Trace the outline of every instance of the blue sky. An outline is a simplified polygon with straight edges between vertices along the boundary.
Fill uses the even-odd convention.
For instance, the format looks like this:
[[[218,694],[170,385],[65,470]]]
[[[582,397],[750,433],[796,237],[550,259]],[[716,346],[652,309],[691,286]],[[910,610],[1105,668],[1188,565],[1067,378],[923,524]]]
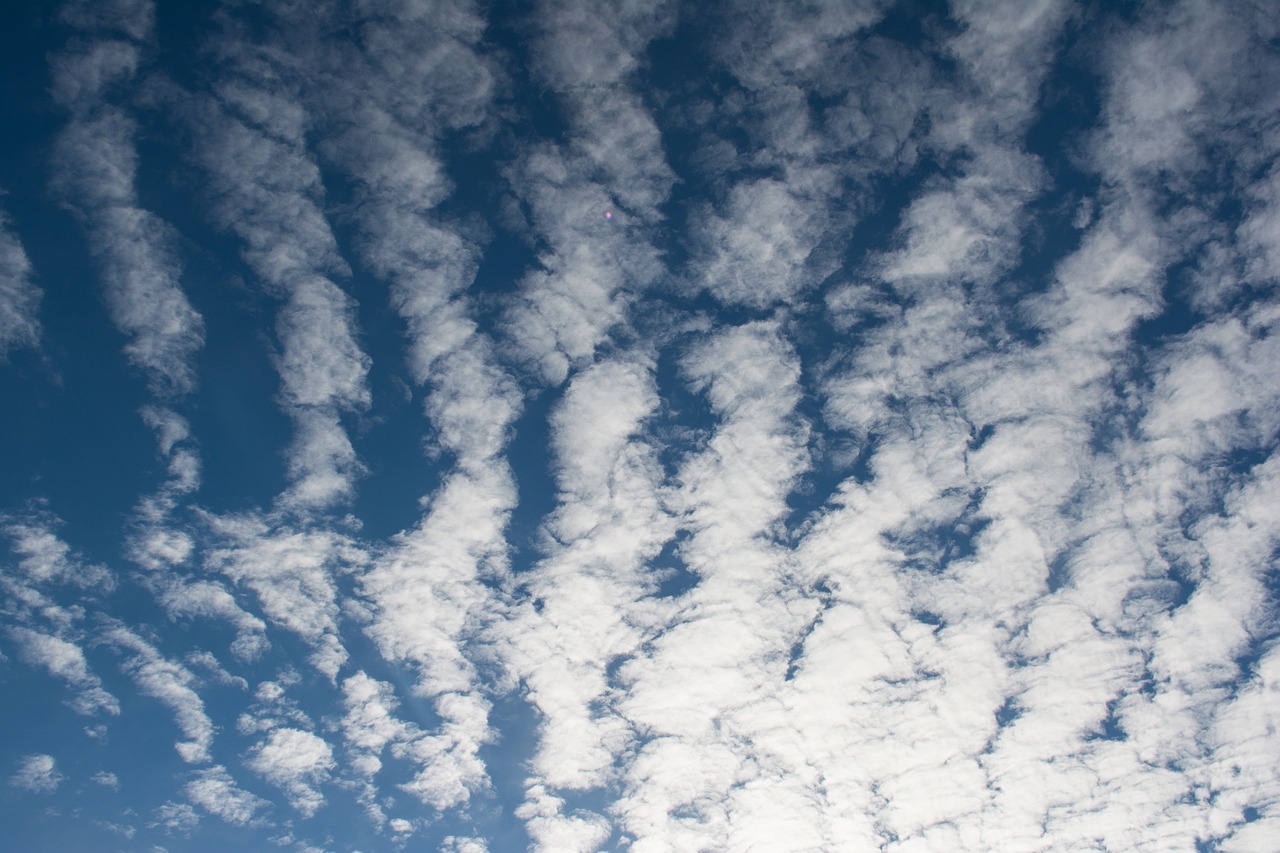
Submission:
[[[1280,648],[1277,644],[1280,436],[1280,29],[1267,3],[771,3],[165,2],[72,0],[0,8],[0,400],[0,819],[15,850],[431,850],[1270,851],[1280,834]]]

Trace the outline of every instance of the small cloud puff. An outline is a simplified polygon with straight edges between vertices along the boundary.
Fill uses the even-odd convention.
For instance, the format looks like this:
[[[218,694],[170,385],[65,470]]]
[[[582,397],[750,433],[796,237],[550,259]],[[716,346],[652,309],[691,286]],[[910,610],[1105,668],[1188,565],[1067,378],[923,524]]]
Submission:
[[[56,762],[52,756],[45,754],[31,754],[20,759],[18,769],[10,778],[10,784],[31,792],[48,794],[54,792],[66,777],[56,770]]]
[[[252,769],[283,790],[292,806],[309,818],[326,803],[324,797],[315,787],[326,782],[335,764],[331,748],[324,740],[309,732],[291,728],[280,728],[271,732],[267,739],[256,746],[246,764]]]

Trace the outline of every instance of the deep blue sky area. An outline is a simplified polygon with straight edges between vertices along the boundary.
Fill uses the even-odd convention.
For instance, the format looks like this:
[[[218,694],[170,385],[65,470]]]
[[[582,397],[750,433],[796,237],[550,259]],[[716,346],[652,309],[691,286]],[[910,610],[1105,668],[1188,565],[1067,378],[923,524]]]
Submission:
[[[1280,300],[1280,30],[1265,4],[858,2],[204,2],[73,0],[0,6],[0,652],[0,847],[25,850],[858,851],[1272,850],[1280,831],[1277,610],[1280,543]]]

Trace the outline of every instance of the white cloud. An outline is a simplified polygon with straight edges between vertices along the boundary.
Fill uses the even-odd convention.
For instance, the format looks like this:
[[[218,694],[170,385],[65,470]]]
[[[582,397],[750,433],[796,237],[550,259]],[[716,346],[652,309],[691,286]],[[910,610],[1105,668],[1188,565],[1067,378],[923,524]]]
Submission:
[[[983,115],[971,128],[979,134],[993,133],[1013,137],[1033,118],[1041,95],[1040,86],[1055,57],[1057,39],[1067,21],[1078,13],[1064,0],[1039,0],[1021,5],[1015,10],[1003,9],[970,0],[955,4],[952,13],[964,30],[946,43],[946,49],[963,63],[967,83],[975,87]]]
[[[254,592],[267,619],[304,638],[315,650],[311,662],[333,682],[347,656],[339,637],[336,574],[361,565],[368,559],[360,547],[343,535],[325,530],[297,531],[284,527],[274,528],[262,520],[249,516],[219,518],[210,515],[205,517],[221,546],[208,549],[205,556],[207,565]]]
[[[442,810],[466,803],[474,792],[488,787],[488,775],[478,752],[480,746],[493,740],[488,725],[489,702],[469,694],[446,694],[435,701],[434,709],[441,723],[433,734],[395,715],[399,704],[390,685],[373,679],[361,672],[343,682],[345,713],[342,731],[352,755],[352,770],[365,780],[364,799],[375,799],[378,792],[373,780],[383,767],[382,757],[385,753],[398,760],[409,760],[417,770],[413,779],[398,786],[422,802]],[[413,824],[401,819],[386,823],[397,833],[412,832]],[[371,801],[365,806],[377,824],[386,822],[380,809]]]
[[[359,345],[354,303],[334,279],[349,274],[322,208],[323,189],[319,168],[307,145],[306,135],[310,122],[305,106],[286,90],[271,86],[287,71],[275,65],[269,53],[257,50],[227,17],[227,30],[218,43],[226,65],[214,98],[190,97],[181,104],[200,139],[194,154],[209,176],[215,223],[241,238],[243,259],[267,291],[283,301],[275,322],[279,351],[275,356],[285,411],[297,421],[294,442],[288,453],[291,488],[281,497],[285,506],[304,510],[323,508],[352,498],[355,481],[364,471],[339,419],[340,413],[363,410],[371,403],[367,379],[371,361]]]
[[[67,682],[77,692],[70,706],[78,713],[88,716],[101,712],[109,714],[119,714],[119,702],[113,695],[103,689],[101,681],[90,669],[80,646],[63,639],[19,626],[11,626],[6,632],[18,644],[21,657],[31,665],[44,667],[50,674]]]
[[[266,635],[266,622],[241,607],[232,594],[221,584],[205,580],[190,581],[170,576],[153,586],[152,593],[171,618],[199,616],[225,620],[236,628],[237,636],[231,646],[232,652],[240,659],[250,661],[257,659],[270,645]]]
[[[9,218],[0,211],[0,358],[6,357],[10,349],[24,346],[33,347],[39,344],[41,332],[38,310],[42,295],[41,289],[34,283],[32,266],[19,238],[12,230]]]
[[[940,158],[955,159],[958,176],[929,180],[903,213],[898,240],[906,245],[881,258],[879,275],[902,293],[921,297],[946,281],[981,285],[977,293],[987,297],[987,288],[1017,265],[1023,248],[1023,230],[1029,220],[1024,208],[1049,184],[1038,158],[1022,150],[1017,144],[1036,114],[1041,84],[1052,60],[1054,43],[1070,13],[1066,4],[1055,0],[1025,4],[1012,15],[1005,9],[964,2],[951,11],[963,29],[940,47],[958,61],[956,73],[936,83],[926,102],[931,125],[925,144]],[[1001,323],[997,307],[991,319]]]
[[[1102,836],[1109,847],[1194,843],[1194,811],[1176,806],[1189,792],[1175,773],[1142,773],[1140,761],[1191,760],[1193,746],[1175,732],[1199,730],[1209,696],[1229,677],[1261,595],[1246,567],[1265,564],[1270,532],[1230,559],[1169,619],[1175,593],[1139,515],[1114,533],[1097,530],[1136,490],[1097,446],[1099,424],[1116,405],[1132,328],[1157,313],[1168,247],[1141,204],[1109,202],[1045,295],[1026,302],[1027,316],[1045,332],[1041,345],[996,349],[976,331],[991,321],[991,303],[968,303],[912,283],[908,310],[874,308],[887,326],[866,336],[832,416],[874,441],[869,484],[850,479],[805,530],[795,560],[769,548],[777,520],[804,467],[804,427],[788,417],[796,373],[768,365],[768,333],[724,336],[685,359],[686,370],[722,420],[702,454],[691,455],[681,470],[681,498],[694,536],[680,551],[702,582],[682,597],[688,609],[622,668],[615,741],[626,744],[630,725],[645,734],[621,767],[627,787],[612,809],[639,849],[763,838],[784,826],[775,846],[825,847],[855,838],[896,849],[977,849],[992,839],[1040,838],[1048,830],[1067,845]],[[912,275],[990,284],[1017,262],[1025,202],[1042,188],[1035,163],[993,148],[968,173],[907,215],[907,246],[885,270],[901,282]],[[1204,454],[1255,441],[1275,409],[1239,323],[1199,331],[1146,399],[1156,403],[1144,423],[1180,454]],[[993,122],[1025,123],[1037,70],[981,51],[980,42],[1006,24],[994,20],[971,29],[965,49],[1006,104],[991,113]],[[542,788],[531,794],[521,816],[549,831],[573,828],[565,803]],[[1186,689],[1142,699],[1145,663],[1189,667]],[[545,615],[577,597],[579,579],[568,571],[531,589]],[[530,695],[543,708],[593,682],[567,669]],[[1007,22],[1041,44],[1061,25],[1060,10],[1044,6],[1044,17]],[[565,543],[593,529],[590,502],[577,494]],[[542,747],[570,767],[574,743],[547,725]],[[1150,447],[1177,489],[1191,475]],[[1175,491],[1155,494],[1174,515],[1193,497]],[[973,555],[949,558],[948,529],[967,541]],[[824,582],[834,600],[788,583],[793,572],[807,583]],[[952,250],[931,229],[949,221],[960,236]],[[600,737],[582,716],[570,730],[589,743]],[[586,468],[596,434],[572,442]],[[1165,475],[1152,467],[1130,476],[1156,487]],[[598,607],[574,607],[576,631]],[[611,418],[604,415],[598,441],[607,445]],[[1129,741],[1106,739],[1121,724]],[[990,128],[963,139],[991,141]],[[1240,533],[1216,540],[1242,546]],[[1226,518],[1248,512],[1234,502]]]
[[[807,284],[821,280],[829,270],[818,272],[808,269],[807,262],[826,231],[826,224],[809,200],[799,197],[778,181],[766,179],[750,183],[742,182],[733,187],[724,216],[712,215],[704,223],[704,235],[711,257],[699,276],[706,288],[726,304],[767,307],[779,302],[787,303],[798,297]]]
[[[54,144],[52,184],[62,199],[84,222],[92,255],[102,277],[112,320],[130,339],[124,350],[130,361],[145,371],[154,392],[166,394],[190,391],[196,379],[192,359],[203,343],[203,320],[187,299],[178,282],[180,270],[172,227],[139,205],[136,188],[135,122],[110,100],[111,86],[129,80],[137,70],[139,49],[135,43],[105,40],[79,42],[52,59],[55,97],[70,111],[71,119]],[[109,19],[132,34],[147,32],[153,12],[150,4],[121,4],[96,23]],[[95,16],[79,11],[67,19],[83,26],[93,26]]]
[[[146,406],[141,411],[143,421],[155,431],[160,455],[166,460],[169,478],[162,491],[162,500],[171,500],[177,496],[196,491],[200,482],[200,461],[194,450],[190,426],[186,419],[172,410],[157,406]]]
[[[663,34],[675,21],[663,3],[637,3],[601,14],[594,7],[548,1],[534,15],[535,71],[565,107],[570,125],[565,143],[533,145],[507,173],[511,186],[530,211],[531,237],[547,247],[538,257],[539,270],[523,277],[520,294],[507,315],[507,331],[528,364],[552,385],[563,382],[571,368],[586,365],[614,326],[625,323],[634,292],[648,288],[662,272],[660,256],[649,242],[647,227],[662,220],[657,208],[669,195],[676,178],[666,163],[660,134],[640,95],[633,75],[645,62],[643,54],[649,42]],[[605,220],[605,211],[617,211],[615,220]]]
[[[1252,202],[1250,213],[1239,226],[1238,237],[1249,252],[1247,272],[1252,280],[1260,282],[1280,278],[1280,240],[1274,236],[1280,229],[1280,169],[1273,169],[1266,180],[1252,187],[1249,194]]]
[[[56,529],[61,526],[61,521],[48,512],[37,511],[23,516],[0,516],[3,531],[11,540],[11,549],[19,558],[18,567],[29,582],[39,585],[62,583],[109,592],[114,587],[114,577],[106,567],[87,562],[56,534]]]
[[[438,730],[421,734],[406,729],[396,751],[421,766],[414,779],[403,787],[421,800],[441,809],[466,802],[471,793],[489,784],[478,749],[493,738],[487,722],[489,703],[478,694],[478,675],[468,647],[501,612],[487,581],[503,578],[507,572],[507,547],[503,534],[517,494],[508,464],[498,456],[520,407],[510,380],[492,366],[480,344],[440,363],[436,387],[428,397],[427,410],[436,427],[441,447],[456,454],[458,464],[430,499],[426,515],[414,529],[398,534],[358,577],[359,593],[371,610],[366,631],[386,660],[408,663],[416,673],[414,693],[431,699],[441,722]]]
[[[45,754],[30,754],[20,760],[18,768],[10,778],[10,784],[34,793],[53,793],[66,777],[56,770],[56,761],[52,756]]]
[[[442,841],[441,853],[488,853],[489,848],[483,839],[471,837],[448,836]]]
[[[964,176],[947,187],[919,196],[902,216],[907,246],[885,259],[884,279],[914,294],[921,285],[912,279],[989,281],[1012,266],[1019,256],[1022,219],[1019,208],[1033,197],[1044,181],[1034,160],[1024,155],[993,151],[975,159]]]
[[[491,737],[486,723],[488,703],[471,692],[478,686],[475,666],[466,647],[493,615],[493,595],[480,579],[504,568],[505,549],[498,547],[507,509],[514,499],[509,473],[492,468],[474,477],[460,473],[450,478],[432,500],[430,511],[419,528],[396,537],[393,548],[373,562],[359,578],[360,592],[372,609],[372,621],[365,629],[386,659],[408,663],[416,673],[414,692],[434,700],[434,708],[442,722],[439,732],[420,739],[405,754],[424,765],[410,790],[442,808],[465,800],[469,791],[484,785],[486,777],[476,751]]]
[[[247,691],[248,683],[244,678],[230,674],[212,653],[204,650],[194,650],[185,656],[185,662],[208,671],[219,684],[238,687],[239,689]]]
[[[348,406],[366,406],[370,397],[364,380],[368,369],[368,358],[360,350],[355,340],[352,325],[352,302],[336,285],[324,278],[308,276],[303,282],[291,282],[291,293],[278,321],[277,332],[283,344],[279,365],[285,398],[289,403],[302,407],[324,405],[330,403]]]
[[[267,801],[239,787],[224,767],[218,765],[198,772],[185,786],[184,791],[191,801],[209,813],[233,825],[242,826],[250,824],[258,813],[268,807]],[[178,819],[178,828],[186,828],[192,825],[194,816],[182,811],[175,815]]]
[[[90,608],[100,607],[103,597],[114,591],[117,577],[106,568],[89,562],[60,537],[61,520],[44,508],[43,502],[36,502],[22,515],[0,514],[0,529],[10,540],[10,552],[19,559],[0,573],[0,591],[4,592],[0,613],[11,625],[7,632],[19,646],[24,659],[67,681],[77,692],[70,705],[80,713],[91,714],[101,710],[111,712],[117,705],[115,697],[103,690],[97,676],[90,672],[81,647],[84,639],[83,623]]]
[[[1126,14],[1045,0],[1009,8],[959,0],[931,18],[825,1],[696,10],[692,4],[544,2],[525,10],[373,0],[344,8],[286,3],[217,12],[192,94],[149,76],[144,97],[187,118],[213,223],[239,240],[245,266],[274,300],[278,404],[295,425],[275,508],[183,514],[202,478],[193,427],[173,405],[143,409],[168,473],[132,515],[125,549],[171,624],[127,626],[110,618],[114,574],[76,553],[47,513],[3,517],[13,556],[0,575],[0,614],[18,657],[66,682],[83,713],[119,708],[89,667],[94,643],[117,649],[136,689],[175,714],[190,805],[161,805],[153,827],[194,833],[198,808],[256,831],[269,805],[211,762],[216,720],[257,743],[241,757],[305,818],[348,795],[389,842],[482,851],[493,800],[523,824],[536,849],[872,849],[893,850],[1267,849],[1278,823],[1274,562],[1280,530],[1277,256],[1276,26],[1259,6],[1230,10],[1186,0]],[[194,375],[199,317],[183,315],[175,232],[140,206],[137,131],[126,99],[155,56],[150,5],[68,5],[76,40],[53,59],[51,91],[69,115],[53,182],[83,218],[130,356],[167,394]],[[371,389],[384,379],[423,404],[422,443],[434,467],[415,522],[388,538],[361,537],[359,519],[332,513],[366,473],[352,419],[381,416]],[[373,371],[346,282],[384,291],[400,319],[405,365]],[[37,337],[30,263],[0,225],[0,272],[19,282],[13,347]],[[507,269],[489,229],[518,230],[537,260],[484,293],[476,275]],[[236,668],[176,635],[196,616],[232,637]],[[501,224],[469,218],[474,198],[506,193]],[[295,636],[325,682],[291,669]],[[287,824],[267,840],[306,850],[312,844]],[[695,71],[647,63],[684,47]],[[545,427],[544,458],[510,459]],[[34,755],[33,780],[59,777],[51,756]],[[465,169],[491,157],[502,187]]]
[[[619,360],[598,363],[575,377],[550,419],[559,490],[559,506],[543,523],[551,539],[544,559],[520,580],[537,606],[525,606],[492,630],[504,641],[506,665],[527,684],[529,699],[541,715],[540,744],[532,765],[537,778],[549,784],[576,789],[600,786],[614,773],[614,761],[631,740],[626,722],[599,706],[609,696],[607,665],[634,652],[647,635],[643,628],[655,621],[654,608],[642,602],[656,584],[644,569],[644,560],[655,556],[674,531],[674,523],[662,505],[662,472],[654,448],[637,438],[659,404],[652,375],[643,361]],[[546,815],[541,805],[530,814]]]
[[[388,744],[402,740],[416,728],[394,716],[398,703],[389,684],[376,681],[362,671],[346,679],[342,686],[346,711],[343,721],[343,731],[348,747],[357,753],[354,759],[355,769],[360,776],[371,777],[382,767],[378,757]]]
[[[602,15],[597,7],[559,0],[545,0],[531,17],[535,71],[563,100],[571,114],[573,146],[584,153],[603,175],[604,183],[621,205],[643,220],[653,220],[658,215],[653,208],[667,197],[675,178],[664,158],[661,135],[637,88],[633,88],[634,75],[644,66],[647,46],[654,39],[669,34],[676,22],[676,5],[664,0],[623,4]]]
[[[442,810],[467,803],[473,793],[488,788],[489,782],[485,766],[479,754],[480,748],[495,739],[488,720],[491,703],[474,692],[446,694],[436,699],[434,708],[442,723],[435,732],[392,747],[394,756],[412,759],[420,768],[413,779],[399,787],[429,805]]]
[[[477,338],[436,363],[432,389],[427,398],[425,409],[435,430],[433,445],[455,454],[460,471],[480,473],[478,469],[495,465],[510,436],[511,428],[523,408],[518,390],[511,378],[497,365],[487,341]]]
[[[356,195],[355,219],[359,232],[356,244],[361,260],[391,285],[391,303],[409,325],[409,369],[419,384],[435,378],[437,361],[449,354],[485,364],[480,369],[493,370],[486,344],[476,340],[476,327],[466,293],[477,269],[479,250],[470,237],[434,218],[434,210],[454,189],[436,150],[438,135],[478,122],[492,99],[494,70],[489,60],[475,48],[485,23],[468,4],[432,4],[429,8],[391,4],[370,4],[364,26],[367,37],[358,45],[344,41],[324,42],[329,60],[306,80],[306,97],[320,105],[320,110],[349,112],[352,120],[341,124],[319,149],[331,166],[351,177]],[[305,30],[315,12],[308,9],[294,25]]]
[[[861,30],[875,24],[882,16],[881,3],[870,3],[852,9],[838,2],[819,2],[786,6],[764,5],[742,9],[730,16],[731,29],[726,38],[716,41],[715,48],[738,79],[750,89],[764,88],[784,79],[808,81],[826,74],[832,49]]]
[[[525,822],[526,830],[537,845],[538,849],[572,851],[576,853],[588,853],[599,849],[611,835],[610,825],[602,816],[588,812],[579,812],[569,816],[560,815],[565,801],[550,795],[541,785],[534,785],[526,793],[526,800],[514,813]]]
[[[177,832],[187,834],[199,826],[199,816],[189,804],[167,802],[155,809],[155,819],[147,825],[152,828],[162,827],[169,833]]]
[[[375,775],[387,748],[416,767],[404,790],[440,809],[459,804],[488,783],[477,749],[489,740],[488,703],[473,693],[477,677],[465,645],[487,618],[494,594],[480,581],[505,572],[504,526],[516,494],[509,467],[499,456],[522,405],[519,388],[498,364],[489,341],[477,329],[467,291],[477,267],[478,249],[473,240],[434,218],[434,208],[453,190],[435,150],[437,135],[476,123],[492,96],[491,61],[473,49],[485,24],[466,4],[433,4],[427,8],[391,4],[367,9],[362,42],[328,41],[312,30],[314,12],[280,11],[304,42],[328,58],[300,85],[303,100],[321,116],[350,115],[318,149],[327,164],[353,181],[357,258],[390,285],[391,303],[409,327],[408,366],[414,380],[427,386],[425,410],[433,429],[427,451],[457,462],[430,499],[422,523],[397,537],[357,573],[362,609],[368,612],[367,632],[387,659],[410,664],[416,671],[415,694],[431,698],[441,725],[428,732],[394,719],[392,697],[361,673],[343,682],[348,695],[348,727],[358,775]],[[302,491],[336,494],[355,458],[342,438],[337,420],[325,423],[326,442],[299,440],[307,451],[293,453],[297,503],[320,505]],[[381,825],[386,817],[365,786],[361,795],[372,818]],[[351,721],[371,716],[389,727],[376,736]],[[327,448],[334,463],[318,464],[316,448]],[[236,110],[252,112],[242,86]],[[319,191],[313,172],[296,181]],[[271,131],[277,136],[301,136],[283,125]],[[333,594],[324,593],[326,611]]]
[[[253,692],[253,702],[246,712],[240,714],[236,721],[237,729],[242,734],[269,732],[290,725],[308,730],[315,727],[310,718],[301,708],[298,699],[289,694],[289,689],[299,684],[303,677],[290,667],[278,673],[275,679],[260,682]]]
[[[132,630],[117,622],[107,626],[102,635],[103,640],[127,656],[122,663],[122,670],[131,677],[140,691],[167,706],[174,714],[178,727],[187,740],[176,742],[175,748],[183,760],[189,763],[208,762],[215,729],[200,697],[195,691],[196,679],[185,667],[163,657],[155,647]]]
[[[804,449],[808,429],[789,415],[799,401],[799,365],[790,345],[781,338],[776,323],[757,323],[725,330],[694,349],[684,358],[683,369],[694,388],[707,396],[714,414],[723,419],[704,452],[692,456],[680,472],[682,502],[691,527],[705,535],[696,548],[687,550],[686,559],[695,571],[710,570],[720,548],[731,548],[743,537],[750,539],[766,529],[785,509],[785,496],[795,484],[795,479],[808,465]]]
[[[283,790],[292,806],[309,818],[325,803],[324,796],[315,788],[326,782],[334,765],[331,748],[325,741],[310,732],[291,728],[273,730],[266,740],[256,744],[246,765]]]
[[[571,367],[586,365],[611,328],[623,322],[630,299],[625,289],[629,280],[642,285],[656,273],[653,252],[633,249],[602,229],[614,227],[599,212],[611,208],[611,199],[599,189],[585,184],[569,172],[556,156],[542,150],[527,157],[521,177],[530,187],[536,227],[549,231],[555,250],[539,259],[542,270],[525,277],[520,295],[512,308],[507,322],[516,345],[534,369],[553,385],[564,381]]]
[[[296,436],[287,452],[288,472],[293,484],[282,497],[283,506],[301,508],[326,506],[353,497],[355,480],[367,470],[360,461],[353,446],[336,413],[330,410],[300,409],[294,412]]]
[[[656,402],[648,375],[620,364],[603,364],[576,379],[553,421],[562,458],[561,478],[566,504],[552,529],[563,533],[564,552],[553,552],[529,581],[530,593],[544,601],[537,616],[529,614],[513,627],[513,665],[530,683],[530,696],[546,719],[535,769],[547,782],[565,788],[597,788],[619,771],[626,787],[615,807],[626,829],[650,843],[679,843],[645,815],[642,803],[668,803],[670,810],[697,798],[667,791],[668,781],[644,774],[664,732],[681,732],[694,739],[707,734],[713,742],[693,748],[696,755],[709,761],[715,747],[711,727],[724,711],[752,702],[760,675],[774,666],[794,637],[784,625],[798,621],[782,598],[769,600],[782,575],[781,551],[760,536],[785,508],[781,499],[805,463],[798,444],[805,432],[790,413],[797,401],[795,356],[772,324],[755,324],[715,334],[684,357],[684,372],[696,389],[704,391],[722,421],[702,451],[692,454],[681,470],[679,505],[692,536],[681,548],[682,558],[702,580],[667,610],[642,601],[654,588],[637,570],[663,546],[664,515],[654,497],[661,479],[642,447],[626,441]],[[613,831],[604,817],[572,810],[544,784],[534,784],[520,812],[533,836],[547,848],[596,849]],[[620,662],[618,691],[609,689],[604,666]],[[615,772],[610,759],[626,749],[630,758]],[[631,747],[633,729],[645,736]]]
[[[364,562],[366,555],[344,536],[327,532],[298,532],[285,528],[274,530],[261,521],[248,516],[219,519],[209,515],[210,526],[224,547],[210,548],[205,557],[206,564],[253,591],[268,619],[298,635],[316,649],[311,662],[332,681],[348,657],[338,637],[338,606],[334,575]]]

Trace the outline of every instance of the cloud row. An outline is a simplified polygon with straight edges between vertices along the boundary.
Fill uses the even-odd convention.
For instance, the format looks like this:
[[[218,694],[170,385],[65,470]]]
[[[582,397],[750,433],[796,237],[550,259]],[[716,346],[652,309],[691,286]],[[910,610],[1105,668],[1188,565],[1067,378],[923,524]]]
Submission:
[[[54,142],[52,183],[54,190],[85,225],[91,253],[100,271],[113,323],[130,339],[124,349],[130,361],[142,369],[156,394],[180,394],[191,390],[196,382],[193,357],[203,344],[203,320],[184,294],[179,282],[181,266],[176,249],[176,234],[170,225],[139,204],[136,187],[137,155],[134,142],[136,124],[119,98],[143,63],[143,51],[152,34],[152,10],[147,4],[120,1],[89,12],[84,5],[68,5],[63,19],[84,32],[70,40],[66,50],[51,59],[52,96],[69,114],[69,122]]]
[[[0,212],[0,354],[6,356],[11,349],[39,344],[41,330],[37,309],[43,294],[33,280],[31,263],[18,236],[12,232],[10,220]]]
[[[42,507],[5,516],[4,636],[20,660],[65,684],[71,709],[91,719],[118,716],[122,705],[93,667],[110,649],[135,688],[173,716],[183,787],[154,813],[156,827],[191,833],[203,812],[247,831],[317,826],[331,794],[350,791],[376,830],[397,845],[445,820],[443,849],[485,849],[480,815],[500,795],[537,849],[1120,849],[1264,850],[1278,820],[1274,571],[1280,504],[1276,210],[1273,23],[1188,0],[1122,20],[1053,0],[1011,10],[964,2],[902,39],[900,14],[882,5],[692,10],[687,4],[635,3],[613,14],[559,1],[510,12],[457,3],[224,8],[207,43],[213,76],[194,84],[150,76],[149,95],[189,130],[211,223],[235,238],[252,280],[275,301],[276,404],[293,422],[282,491],[273,505],[229,513],[201,506],[198,443],[182,397],[194,389],[204,322],[181,291],[176,232],[138,202],[134,92],[156,36],[150,4],[68,4],[69,43],[52,61],[53,91],[68,117],[54,152],[54,188],[82,221],[128,356],[153,387],[141,418],[155,434],[165,480],[134,509],[127,548],[141,574],[125,579],[77,554]],[[376,410],[371,376],[409,376],[423,452],[435,463],[411,524],[387,538],[364,537],[349,510],[364,472],[356,424]],[[0,221],[0,349],[38,344],[38,287],[15,230]],[[1052,156],[1041,141],[1053,74],[1088,61],[1099,124],[1070,128]],[[403,364],[373,364],[354,295],[389,306],[402,326]],[[503,219],[474,222],[459,161],[488,155]],[[143,585],[172,623],[149,627],[114,618],[109,595],[120,581]],[[696,46],[706,80],[673,87],[653,61],[678,37]],[[56,792],[62,777],[53,755],[22,757],[10,782],[30,792]],[[476,279],[508,237],[530,253],[522,272],[482,293]],[[166,642],[198,617],[229,629],[230,657]],[[527,545],[512,530],[543,486],[548,508]],[[529,750],[495,720],[498,703],[529,716]],[[520,35],[521,60],[492,46],[489,14]],[[237,694],[234,736],[206,691],[215,682]],[[544,92],[550,115],[526,116],[525,88]],[[545,434],[536,459],[512,440]]]

